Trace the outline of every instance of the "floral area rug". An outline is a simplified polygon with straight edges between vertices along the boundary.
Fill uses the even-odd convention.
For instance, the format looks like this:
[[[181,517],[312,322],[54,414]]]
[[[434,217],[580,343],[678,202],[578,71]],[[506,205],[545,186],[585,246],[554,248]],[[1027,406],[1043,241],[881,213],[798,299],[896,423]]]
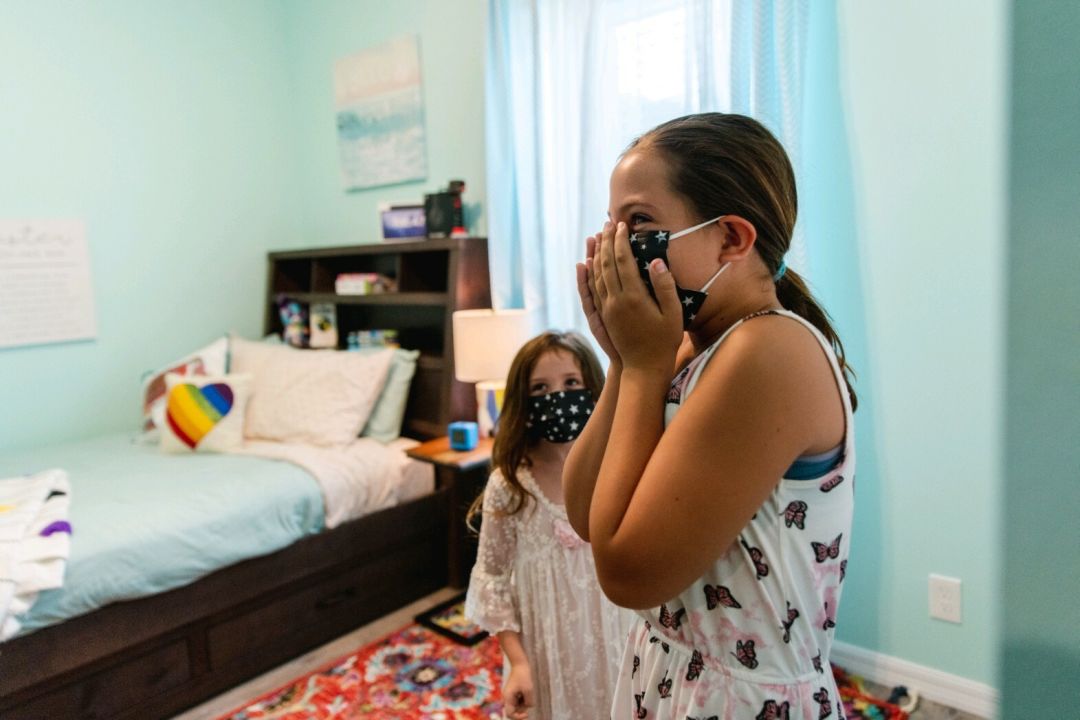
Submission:
[[[502,657],[496,639],[488,636],[463,618],[461,597],[440,604],[416,618],[421,623],[405,627],[287,685],[219,718],[219,720],[380,720],[475,720],[501,718]],[[833,670],[848,720],[905,720],[910,716],[897,704],[871,696],[862,679],[834,665]],[[897,688],[893,695],[902,695],[904,688]]]
[[[411,625],[255,700],[242,708],[223,716],[219,720],[352,720],[465,720],[501,718],[502,657],[496,639],[488,638],[471,645],[463,644],[418,625]]]

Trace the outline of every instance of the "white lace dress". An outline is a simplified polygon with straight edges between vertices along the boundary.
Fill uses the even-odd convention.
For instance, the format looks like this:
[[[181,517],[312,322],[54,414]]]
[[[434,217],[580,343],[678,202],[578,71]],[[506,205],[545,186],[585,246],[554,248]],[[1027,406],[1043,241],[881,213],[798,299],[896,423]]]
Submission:
[[[485,493],[477,562],[471,575],[465,610],[466,616],[492,634],[505,630],[519,631],[530,664],[537,702],[529,717],[541,720],[609,718],[618,669],[632,615],[608,602],[598,584],[590,546],[578,537],[567,521],[565,509],[542,494],[527,467],[516,472],[521,483],[532,495],[518,513],[506,516],[505,510],[512,506],[509,485],[498,470],[490,476]]]

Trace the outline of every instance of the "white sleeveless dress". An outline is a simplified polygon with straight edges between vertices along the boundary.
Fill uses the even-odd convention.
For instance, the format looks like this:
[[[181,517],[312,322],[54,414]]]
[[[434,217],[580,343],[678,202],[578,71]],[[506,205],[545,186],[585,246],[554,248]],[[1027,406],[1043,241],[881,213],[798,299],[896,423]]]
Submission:
[[[802,323],[815,335],[831,363],[844,406],[846,428],[841,459],[833,469],[813,480],[783,479],[733,543],[701,578],[662,606],[641,612],[624,653],[611,715],[614,720],[655,718],[685,720],[819,720],[844,718],[829,660],[848,553],[852,518],[855,453],[852,412],[843,376],[830,344],[810,323],[787,311],[769,311]],[[747,319],[743,319],[688,365],[673,381],[665,410],[668,424],[694,389],[704,368],[723,340]]]

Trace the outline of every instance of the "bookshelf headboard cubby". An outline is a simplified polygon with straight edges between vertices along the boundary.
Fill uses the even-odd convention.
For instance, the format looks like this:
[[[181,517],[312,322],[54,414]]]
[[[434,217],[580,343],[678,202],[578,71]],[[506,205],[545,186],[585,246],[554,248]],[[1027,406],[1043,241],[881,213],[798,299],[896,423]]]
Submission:
[[[401,347],[421,351],[410,391],[402,434],[419,439],[443,436],[450,421],[476,418],[475,394],[472,384],[460,383],[454,378],[452,314],[455,310],[491,307],[491,299],[486,238],[469,237],[372,244],[275,252],[268,254],[268,275],[264,323],[265,333],[281,333],[282,326],[276,300],[282,294],[308,308],[314,303],[329,303],[335,305],[339,349],[345,349],[348,333],[352,331],[396,329]],[[376,273],[394,281],[392,291],[361,295],[338,294],[334,287],[339,274]]]

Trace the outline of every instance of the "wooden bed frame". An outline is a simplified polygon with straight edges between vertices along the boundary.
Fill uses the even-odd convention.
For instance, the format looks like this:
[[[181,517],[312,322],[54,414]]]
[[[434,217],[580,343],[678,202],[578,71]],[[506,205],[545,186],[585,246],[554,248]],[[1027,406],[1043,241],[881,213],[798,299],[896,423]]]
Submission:
[[[345,524],[333,530],[300,541],[272,555],[249,560],[214,573],[194,583],[166,593],[112,605],[0,645],[0,717],[9,720],[83,720],[103,718],[166,718],[447,584],[448,487],[434,494]]]
[[[145,598],[113,604],[0,645],[0,718],[7,720],[75,720],[168,718],[286,661],[446,585],[463,586],[464,577],[449,577],[448,567],[462,568],[462,489],[455,486],[451,475],[442,473],[433,494],[364,517],[300,541],[273,554],[235,564],[178,589]],[[490,306],[485,242],[475,239],[440,242],[450,256],[444,323],[449,328],[449,312],[457,308]],[[414,383],[406,413],[406,428],[448,417],[467,417],[474,394],[452,380],[452,362],[436,365],[444,383]],[[459,262],[458,250],[473,258],[471,263]],[[452,345],[447,331],[445,354],[451,358]]]

